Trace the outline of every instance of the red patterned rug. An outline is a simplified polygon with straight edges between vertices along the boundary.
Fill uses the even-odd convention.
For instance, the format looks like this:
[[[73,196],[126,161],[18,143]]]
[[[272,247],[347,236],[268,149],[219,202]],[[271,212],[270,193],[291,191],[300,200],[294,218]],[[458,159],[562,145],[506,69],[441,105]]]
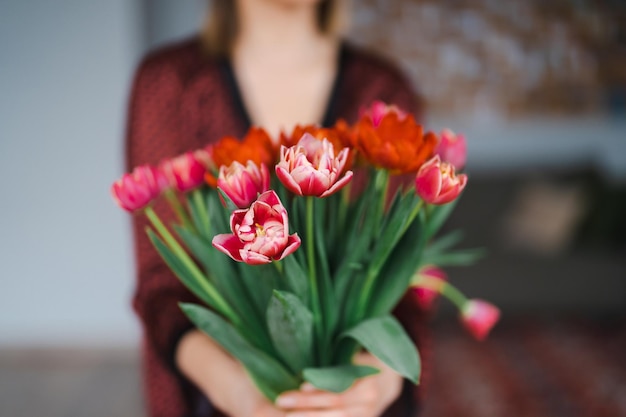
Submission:
[[[427,400],[420,416],[425,417],[626,417],[626,320],[591,321],[587,320],[546,320],[537,319],[500,323],[486,342],[476,342],[462,332],[460,326],[450,324],[439,326],[435,332],[431,380],[427,390]]]

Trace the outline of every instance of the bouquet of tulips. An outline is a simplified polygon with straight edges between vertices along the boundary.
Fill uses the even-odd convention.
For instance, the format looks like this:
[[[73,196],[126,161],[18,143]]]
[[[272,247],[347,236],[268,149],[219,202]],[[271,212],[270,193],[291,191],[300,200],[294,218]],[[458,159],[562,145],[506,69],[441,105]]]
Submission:
[[[440,266],[469,262],[477,253],[470,251],[450,251],[459,239],[458,232],[434,239],[468,181],[465,174],[455,174],[465,163],[465,139],[447,130],[439,135],[426,131],[411,116],[394,107],[376,101],[353,127],[340,120],[332,129],[313,126],[298,127],[274,141],[261,129],[253,127],[242,141],[228,136],[207,147],[163,162],[159,167],[141,166],[112,185],[113,196],[123,209],[145,213],[152,227],[146,230],[157,251],[174,273],[205,305],[185,304],[179,305],[192,322],[242,363],[262,393],[273,401],[280,393],[298,388],[305,381],[320,389],[337,392],[347,389],[356,379],[379,372],[375,368],[352,364],[353,355],[363,348],[403,376],[418,384],[420,376],[420,358],[416,347],[391,312],[410,287],[419,304],[428,309],[437,295],[442,293],[460,308],[462,321],[474,336],[482,340],[498,319],[498,309],[485,301],[469,300],[447,282]],[[164,224],[149,203],[164,194],[178,218],[174,224]]]

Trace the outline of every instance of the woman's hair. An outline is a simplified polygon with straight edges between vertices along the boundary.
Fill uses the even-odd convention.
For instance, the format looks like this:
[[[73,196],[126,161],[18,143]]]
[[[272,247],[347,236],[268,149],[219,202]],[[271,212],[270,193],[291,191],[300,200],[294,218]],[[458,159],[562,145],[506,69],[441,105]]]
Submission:
[[[237,32],[236,0],[210,0],[209,13],[201,33],[201,38],[206,50],[213,56],[220,56],[227,55],[230,51]],[[347,16],[348,0],[321,0],[318,5],[317,13],[318,27],[322,33],[332,35],[338,35],[342,33],[347,24]]]

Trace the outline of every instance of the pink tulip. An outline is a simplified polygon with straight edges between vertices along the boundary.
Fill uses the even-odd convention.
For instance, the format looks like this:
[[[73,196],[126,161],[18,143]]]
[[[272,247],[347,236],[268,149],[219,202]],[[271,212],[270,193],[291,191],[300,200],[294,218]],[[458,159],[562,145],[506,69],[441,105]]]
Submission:
[[[446,204],[457,198],[467,184],[467,176],[464,174],[455,175],[455,171],[454,166],[446,162],[442,162],[438,154],[425,163],[424,163],[418,172],[415,182],[416,192],[426,203],[438,205]]]
[[[320,141],[308,133],[305,133],[297,145],[287,148],[282,145],[280,162],[276,166],[276,174],[285,187],[294,193],[303,196],[309,196],[326,197],[336,192],[347,184],[351,179],[353,175],[352,171],[348,171],[340,178],[348,157],[349,148],[343,148],[335,158],[333,145],[326,139]]]
[[[181,192],[186,192],[198,187],[204,183],[204,176],[206,169],[202,163],[196,158],[191,151],[173,158],[162,162],[160,168],[167,178],[171,186]]]
[[[135,168],[131,174],[125,174],[111,186],[111,191],[114,199],[120,207],[130,212],[143,208],[149,204],[152,200],[158,197],[167,186],[167,180],[159,170],[148,165],[144,165]]]
[[[448,279],[444,271],[433,265],[429,265],[420,269],[418,272],[417,284],[412,288],[417,304],[424,310],[428,310],[432,309],[435,300],[439,294],[438,288],[433,288],[433,284],[438,281],[442,284]],[[419,281],[421,279],[429,281],[428,285],[420,286]]]
[[[436,154],[439,155],[442,161],[452,164],[456,170],[462,170],[465,166],[467,154],[467,146],[465,137],[462,135],[457,135],[452,131],[448,129],[444,129],[441,134],[440,141],[435,151]]]
[[[460,318],[463,324],[470,334],[478,340],[484,340],[492,328],[500,318],[500,310],[492,304],[483,300],[475,299],[471,300],[467,301],[462,309]]]
[[[246,166],[236,161],[229,166],[221,166],[217,182],[217,186],[232,200],[237,207],[242,208],[248,208],[252,202],[256,200],[258,195],[268,190],[270,185],[270,177],[269,172],[265,164],[261,164],[260,168],[253,162],[249,160]]]
[[[199,149],[193,152],[194,158],[208,171],[217,172],[218,170],[213,159],[212,154],[213,145],[209,143],[205,148]]]
[[[273,260],[280,260],[292,253],[300,246],[301,241],[297,234],[289,235],[288,220],[287,212],[274,191],[270,190],[260,195],[256,201],[252,203],[249,209],[238,210],[234,211],[231,217],[231,226],[232,234],[221,234],[214,237],[212,243],[214,247],[226,254],[236,261],[243,262],[252,265],[264,264],[269,263]]]
[[[400,121],[405,118],[407,114],[396,106],[394,105],[389,105],[381,101],[377,100],[371,104],[369,108],[361,110],[360,115],[361,117],[366,116],[370,118],[372,122],[373,127],[375,128],[379,127],[384,117],[389,113],[395,113]]]

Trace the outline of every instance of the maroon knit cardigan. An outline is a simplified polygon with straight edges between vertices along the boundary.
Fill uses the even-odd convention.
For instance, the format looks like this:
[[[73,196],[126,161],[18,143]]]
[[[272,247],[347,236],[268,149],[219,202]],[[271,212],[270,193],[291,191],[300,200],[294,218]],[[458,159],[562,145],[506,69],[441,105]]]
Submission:
[[[140,164],[157,164],[163,159],[202,147],[226,135],[241,137],[246,133],[250,123],[228,61],[208,58],[203,52],[198,37],[150,53],[141,63],[135,76],[129,108],[126,143],[127,166],[129,170]],[[148,240],[145,232],[146,220],[137,215],[133,220],[136,255],[137,280],[133,306],[143,325],[143,366],[145,393],[149,415],[153,417],[169,417],[221,415],[217,410],[200,412],[198,404],[209,403],[176,369],[173,360],[176,345],[183,333],[191,328],[191,324],[177,307],[177,303],[197,301],[168,269]],[[338,73],[326,114],[324,123],[331,124],[339,117],[354,123],[361,108],[368,105],[374,100],[382,100],[417,114],[420,110],[416,97],[405,77],[387,62],[348,45],[343,45]],[[396,310],[396,314],[420,349],[423,358],[425,350],[425,316],[409,298],[405,297]],[[410,415],[417,407],[422,390],[406,384],[403,394],[384,416]],[[173,216],[163,204],[157,203],[155,209],[168,222]]]

